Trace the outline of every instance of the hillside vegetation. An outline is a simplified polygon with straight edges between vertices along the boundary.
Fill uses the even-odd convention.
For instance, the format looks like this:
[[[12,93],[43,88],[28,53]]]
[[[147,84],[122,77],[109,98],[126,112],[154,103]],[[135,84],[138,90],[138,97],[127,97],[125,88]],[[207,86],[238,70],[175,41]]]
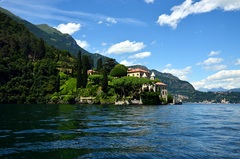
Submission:
[[[43,39],[39,39],[32,34],[23,24],[18,23],[10,18],[6,15],[0,11],[0,103],[45,103],[56,90],[56,87],[58,72],[57,68],[62,59],[66,60],[70,60],[71,55],[65,51],[61,51],[55,48],[46,45]]]
[[[50,46],[54,46],[56,48],[60,50],[66,50],[66,51],[71,53],[72,55],[76,57],[79,50],[80,51],[81,51],[83,55],[85,55],[90,56],[90,57],[93,61],[94,66],[96,66],[97,60],[100,58],[102,58],[104,62],[108,59],[110,58],[96,53],[91,53],[80,47],[72,37],[68,34],[63,34],[54,28],[46,24],[35,25],[23,19],[0,7],[0,11],[4,13],[9,16],[16,21],[21,23],[27,27],[36,37],[41,38]],[[115,63],[117,63],[116,60]]]

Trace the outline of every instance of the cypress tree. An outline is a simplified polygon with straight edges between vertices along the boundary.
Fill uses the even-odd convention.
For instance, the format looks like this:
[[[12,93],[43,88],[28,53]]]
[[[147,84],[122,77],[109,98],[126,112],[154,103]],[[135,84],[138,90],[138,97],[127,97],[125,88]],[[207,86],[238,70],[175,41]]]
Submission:
[[[82,62],[81,55],[81,51],[79,51],[78,54],[77,69],[77,88],[79,88],[83,86],[82,81]]]
[[[57,75],[56,85],[55,92],[59,92],[60,90],[60,75]]]
[[[102,87],[102,91],[105,93],[107,93],[108,81],[108,75],[107,77],[108,73],[107,70],[104,66],[103,68],[103,76]]]
[[[38,45],[38,51],[37,55],[38,53],[37,57],[41,59],[45,56],[46,53],[45,44],[42,38],[41,37]]]
[[[102,63],[102,58],[99,58],[97,61],[97,71],[100,72],[103,66]]]
[[[82,61],[82,69],[83,67],[82,74],[82,86],[85,88],[87,84],[88,74],[87,75],[87,70],[91,68],[90,61],[89,62],[89,57],[86,55],[84,55]]]

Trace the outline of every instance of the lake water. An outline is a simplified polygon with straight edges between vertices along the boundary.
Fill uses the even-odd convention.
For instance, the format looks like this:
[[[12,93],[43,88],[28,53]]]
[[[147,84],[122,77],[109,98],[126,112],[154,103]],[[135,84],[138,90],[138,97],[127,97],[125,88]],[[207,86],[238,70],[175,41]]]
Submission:
[[[240,158],[240,105],[233,105],[229,104],[225,105],[217,104],[210,105],[190,104],[182,104],[184,105],[152,106],[116,106],[82,105],[0,105],[0,158],[26,158],[43,159],[47,158],[60,159],[105,158],[182,158],[224,158],[231,159]]]

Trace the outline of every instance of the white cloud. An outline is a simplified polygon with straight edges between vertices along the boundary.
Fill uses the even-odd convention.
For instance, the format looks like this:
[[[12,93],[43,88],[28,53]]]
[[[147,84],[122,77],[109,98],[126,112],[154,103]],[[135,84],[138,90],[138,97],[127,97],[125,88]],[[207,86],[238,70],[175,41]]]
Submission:
[[[220,81],[233,78],[240,78],[240,70],[221,70],[223,71],[219,71],[219,72],[208,77],[207,76],[207,80],[222,80]]]
[[[185,18],[189,15],[193,14],[197,14],[209,12],[214,10],[219,9],[226,11],[240,10],[240,1],[238,0],[202,0],[198,1],[190,0],[185,0],[181,5],[175,6],[170,10],[172,11],[171,15],[169,15],[163,14],[159,16],[157,23],[162,26],[164,25],[168,25],[174,29],[176,29],[177,26],[180,21]]]
[[[167,68],[162,71],[162,72],[169,73],[170,73],[176,76],[180,79],[183,80],[187,80],[187,76],[190,72],[191,74],[191,66],[188,66],[188,67],[181,69],[171,69]]]
[[[197,64],[198,65],[209,65],[221,63],[223,60],[222,58],[208,58],[208,59],[202,62]]]
[[[205,70],[212,71],[217,71],[222,70],[227,68],[227,66],[225,65],[212,65],[203,67]]]
[[[227,89],[239,88],[240,78],[240,70],[222,70],[212,75],[207,77],[207,78],[200,81],[195,82],[191,82],[191,84],[196,88],[194,89],[205,88],[211,89],[212,88],[217,88],[221,87]]]
[[[116,24],[117,22],[115,18],[108,17],[107,19],[106,17],[106,21],[111,23]]]
[[[76,32],[80,30],[81,26],[81,24],[73,23],[69,23],[65,24],[61,24],[56,27],[53,28],[55,28],[61,32],[65,34],[66,33],[71,35]]]
[[[129,66],[136,65],[134,64],[135,60],[134,61],[130,61],[124,60],[119,63],[122,64],[126,66]]]
[[[143,58],[151,56],[151,52],[140,52],[142,53],[135,54],[131,56],[128,57],[130,58]]]
[[[113,45],[109,48],[107,52],[109,54],[113,54],[111,53],[116,54],[131,53],[136,52],[142,50],[145,46],[143,42],[136,42],[134,41],[132,42],[128,40],[121,42]]]
[[[168,68],[172,67],[172,64],[168,63],[170,64],[165,65],[166,68]]]
[[[157,43],[157,40],[155,40],[151,42],[151,45],[153,45]]]
[[[78,45],[82,48],[86,49],[90,46],[87,41],[83,41],[75,39]]]
[[[220,53],[220,51],[211,51],[209,55],[207,56],[213,56],[221,54]]]
[[[144,2],[149,3],[154,3],[155,0],[144,0]]]
[[[108,44],[106,42],[102,42],[101,44],[102,46],[106,46]]]
[[[99,22],[98,20],[98,24],[102,24],[104,22],[100,20]]]
[[[240,65],[240,59],[239,57],[236,61],[235,65]]]

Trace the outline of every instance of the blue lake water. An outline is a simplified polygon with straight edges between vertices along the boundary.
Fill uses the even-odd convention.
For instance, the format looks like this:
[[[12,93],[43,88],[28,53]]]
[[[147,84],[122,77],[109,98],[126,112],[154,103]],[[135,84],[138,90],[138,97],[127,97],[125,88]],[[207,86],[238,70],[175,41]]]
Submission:
[[[23,158],[46,159],[44,158],[61,159],[104,158],[196,158],[224,158],[231,159],[240,158],[240,105],[234,104],[223,105],[219,104],[206,105],[200,104],[182,104],[184,105],[152,106],[110,106],[88,105],[0,105],[0,158]]]

